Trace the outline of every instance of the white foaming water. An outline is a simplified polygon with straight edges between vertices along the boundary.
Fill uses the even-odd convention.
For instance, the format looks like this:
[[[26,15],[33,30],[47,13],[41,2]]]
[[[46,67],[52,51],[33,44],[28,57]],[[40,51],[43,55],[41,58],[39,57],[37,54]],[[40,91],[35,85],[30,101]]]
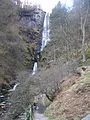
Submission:
[[[16,83],[13,88],[13,89],[8,90],[11,92],[16,90],[16,87],[21,83]]]
[[[36,73],[37,69],[37,62],[34,63],[33,71],[32,75],[34,75]]]
[[[50,30],[49,27],[49,15],[50,14],[46,13],[44,22],[44,26],[42,36],[42,41],[41,50],[42,52],[44,48],[50,40],[49,35]]]
[[[50,30],[49,27],[49,13],[46,13],[44,21],[44,23],[42,35],[42,43],[41,47],[40,52],[42,52],[44,48],[50,40],[49,35]],[[38,67],[37,62],[34,63],[33,71],[32,75],[34,75],[35,74],[37,70],[37,65]]]

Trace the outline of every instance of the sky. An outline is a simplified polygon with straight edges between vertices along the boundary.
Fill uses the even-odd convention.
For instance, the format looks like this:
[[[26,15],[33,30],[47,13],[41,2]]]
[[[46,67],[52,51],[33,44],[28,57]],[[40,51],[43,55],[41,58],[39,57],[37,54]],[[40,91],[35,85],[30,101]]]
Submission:
[[[67,7],[71,7],[73,3],[72,1],[74,0],[27,0],[25,1],[28,1],[28,3],[36,4],[39,5],[39,3],[41,7],[44,11],[49,12],[53,11],[52,10],[52,8],[54,8],[56,4],[60,1],[61,3],[66,5]],[[23,3],[25,0],[21,0]]]

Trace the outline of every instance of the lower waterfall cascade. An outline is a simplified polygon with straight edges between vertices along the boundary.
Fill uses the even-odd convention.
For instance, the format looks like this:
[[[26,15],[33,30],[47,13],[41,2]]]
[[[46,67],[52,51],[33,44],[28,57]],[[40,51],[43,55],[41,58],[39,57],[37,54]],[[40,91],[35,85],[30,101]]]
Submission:
[[[50,31],[49,26],[49,13],[46,13],[44,21],[43,29],[42,36],[42,43],[41,47],[40,52],[42,52],[44,48],[50,40],[50,36],[49,35]],[[32,75],[34,75],[35,74],[37,70],[38,64],[36,61],[34,64]]]

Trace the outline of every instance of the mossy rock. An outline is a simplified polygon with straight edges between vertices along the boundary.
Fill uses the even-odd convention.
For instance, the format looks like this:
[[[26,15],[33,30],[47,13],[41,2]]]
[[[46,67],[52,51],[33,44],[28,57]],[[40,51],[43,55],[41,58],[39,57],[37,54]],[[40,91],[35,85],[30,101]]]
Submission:
[[[48,106],[49,106],[51,102],[46,96],[45,98],[45,105]]]

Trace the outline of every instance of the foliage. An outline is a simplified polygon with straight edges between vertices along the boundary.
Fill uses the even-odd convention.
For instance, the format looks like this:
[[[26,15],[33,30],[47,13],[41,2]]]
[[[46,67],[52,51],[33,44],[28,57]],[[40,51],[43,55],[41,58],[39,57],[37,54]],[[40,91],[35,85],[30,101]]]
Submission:
[[[45,114],[49,119],[50,120],[59,120],[55,117],[54,116],[53,109],[49,109],[47,108],[46,112],[45,110]]]
[[[84,75],[85,80],[88,80],[89,82],[90,78],[90,71],[88,72]]]
[[[20,18],[19,14],[20,10],[20,6],[15,4],[12,0],[1,0],[0,3],[0,81],[3,81],[10,82],[11,79],[15,79],[15,77],[18,72],[19,71],[27,69],[32,69],[34,61],[35,54],[34,51],[35,46],[36,48],[36,43],[30,42],[30,40],[27,36],[27,32],[29,32],[29,33],[32,38],[32,40],[36,38],[37,38],[37,28],[34,30],[29,30],[24,26],[20,23]],[[5,78],[7,78],[4,76],[9,76],[7,81]],[[18,4],[20,1],[18,0]]]
[[[51,102],[49,100],[46,96],[45,99],[45,105],[48,106],[49,106]]]
[[[52,11],[51,15],[50,16],[50,37],[51,41],[49,42],[47,48],[46,46],[42,54],[41,64],[46,64],[53,60],[53,61],[57,61],[65,63],[68,61],[78,58],[80,58],[80,62],[82,57],[83,52],[81,52],[82,50],[82,36],[83,36],[81,28],[81,21],[80,23],[81,18],[80,16],[82,13],[83,17],[83,22],[87,11],[87,5],[89,1],[87,0],[88,1],[82,0],[84,1],[79,0],[75,0],[74,3],[74,4],[71,10],[66,9],[66,7],[61,5],[60,2],[57,5]],[[88,13],[88,14],[85,26],[86,33],[85,40],[86,60],[89,56],[89,46],[87,50],[87,47],[89,45],[90,37],[89,33],[90,31],[89,24],[90,26],[90,13]],[[80,4],[82,9],[80,11]]]

